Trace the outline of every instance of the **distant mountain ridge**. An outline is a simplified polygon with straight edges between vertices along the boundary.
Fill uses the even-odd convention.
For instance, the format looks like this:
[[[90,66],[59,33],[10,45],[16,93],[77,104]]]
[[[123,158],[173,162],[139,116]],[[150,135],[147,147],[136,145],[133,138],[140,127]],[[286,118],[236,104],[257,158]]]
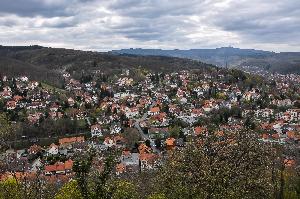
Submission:
[[[183,50],[177,49],[171,50],[153,49],[149,49],[135,48],[116,50],[114,50],[110,51],[114,53],[127,54],[132,54],[153,55],[157,55],[172,56],[176,55],[180,56],[201,57],[201,56],[205,57],[217,55],[228,55],[233,56],[231,55],[242,56],[262,56],[276,54],[273,52],[260,50],[250,49],[244,49],[229,47],[220,47],[222,48],[210,49],[195,49]]]
[[[258,66],[268,70],[283,73],[300,73],[300,53],[296,52],[287,52],[277,53],[268,51],[251,49],[244,49],[229,47],[220,47],[222,48],[210,49],[198,49],[182,50],[176,49],[172,50],[152,49],[147,49],[135,48],[116,50],[111,51],[112,54],[125,54],[149,56],[149,55],[162,56],[167,56],[185,58],[197,60],[207,63],[212,64],[219,66],[238,67],[244,65],[254,66]]]

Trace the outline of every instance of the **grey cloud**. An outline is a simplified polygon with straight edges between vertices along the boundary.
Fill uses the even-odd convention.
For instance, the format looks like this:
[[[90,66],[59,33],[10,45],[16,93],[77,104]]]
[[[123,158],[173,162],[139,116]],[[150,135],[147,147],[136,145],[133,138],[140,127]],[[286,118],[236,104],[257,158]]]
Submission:
[[[6,43],[10,41],[27,42],[64,47],[62,46],[84,49],[110,49],[134,47],[159,48],[187,48],[218,47],[231,44],[250,47],[257,46],[264,46],[268,49],[278,45],[296,50],[300,49],[295,43],[300,43],[299,30],[300,32],[300,0],[294,0],[238,0],[115,0],[0,0],[0,43]]]
[[[162,16],[169,15],[173,16],[184,15],[190,15],[198,12],[205,8],[204,6],[206,1],[200,0],[177,1],[165,0],[155,0],[151,1],[145,0],[132,0],[126,1],[118,0],[108,6],[109,8],[116,11],[122,15],[140,18],[158,18]]]
[[[15,14],[15,15],[31,17],[34,16],[44,16],[48,17],[61,16],[69,16],[74,14],[74,12],[71,7],[77,4],[80,5],[80,3],[87,3],[92,1],[94,0],[1,0],[0,3],[0,12],[3,13]]]
[[[39,15],[48,16],[67,15],[64,8],[59,4],[47,4],[43,1],[33,0],[25,0],[27,1],[21,0],[1,0],[0,3],[0,12],[14,14],[21,16],[32,16]]]
[[[125,23],[120,26],[117,26],[113,27],[114,31],[120,34],[126,35],[129,38],[136,39],[141,41],[154,40],[160,40],[170,35],[175,28],[174,26],[176,26],[176,22],[174,22],[174,20],[164,18],[164,20],[159,19],[150,19],[152,20],[144,19],[137,19],[133,21]]]
[[[300,1],[296,0],[288,0],[284,1],[274,0],[267,0],[262,2],[257,0],[252,1],[241,1],[233,3],[231,6],[221,12],[212,20],[215,25],[227,31],[236,32],[241,35],[246,39],[267,43],[270,42],[282,42],[291,43],[296,40],[300,42],[300,37],[295,35],[300,31]]]
[[[59,17],[58,17],[53,20],[47,20],[40,24],[41,25],[37,26],[43,28],[41,27],[56,28],[60,28],[73,27],[77,25],[78,23],[79,22],[72,17],[63,18]]]

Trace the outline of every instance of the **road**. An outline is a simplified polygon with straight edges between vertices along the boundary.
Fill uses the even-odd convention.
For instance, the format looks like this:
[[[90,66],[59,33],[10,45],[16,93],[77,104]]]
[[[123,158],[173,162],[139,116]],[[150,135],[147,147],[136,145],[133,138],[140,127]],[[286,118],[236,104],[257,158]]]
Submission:
[[[92,125],[90,121],[90,118],[89,117],[85,117],[86,120],[89,126],[91,126]]]
[[[141,118],[137,119],[136,120],[134,124],[134,126],[139,132],[143,140],[150,140],[150,144],[152,149],[153,149],[154,152],[159,153],[160,153],[160,151],[156,146],[154,142],[155,141],[151,139],[148,134],[145,134],[143,130],[142,130],[140,126],[140,122],[146,120],[147,116],[148,116],[147,111],[146,111]],[[150,105],[149,110],[155,106],[155,103],[154,102]]]

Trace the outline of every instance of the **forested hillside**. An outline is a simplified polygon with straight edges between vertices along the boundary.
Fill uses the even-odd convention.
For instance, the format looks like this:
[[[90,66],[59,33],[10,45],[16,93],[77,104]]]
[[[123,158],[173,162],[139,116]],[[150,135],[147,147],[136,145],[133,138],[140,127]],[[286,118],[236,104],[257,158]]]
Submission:
[[[106,73],[110,73],[119,71],[123,69],[128,69],[142,66],[143,68],[150,69],[154,71],[170,71],[178,69],[187,69],[211,66],[211,65],[192,60],[168,57],[156,56],[113,55],[113,54],[68,49],[48,48],[39,46],[17,47],[10,47],[0,46],[0,73],[4,75],[27,75],[33,79],[50,83],[59,86],[62,82],[62,73],[66,71],[72,74],[79,73],[88,73],[101,70],[99,71]]]
[[[125,49],[112,51],[113,54],[122,54],[145,55],[168,56],[174,57],[187,58],[201,61],[207,63],[213,64],[219,66],[237,67],[242,66],[257,66],[262,68],[271,72],[288,73],[300,73],[300,53],[294,52],[286,52],[278,53],[266,51],[250,49],[242,49],[230,47],[221,47],[223,48],[209,49],[172,50],[150,49]]]

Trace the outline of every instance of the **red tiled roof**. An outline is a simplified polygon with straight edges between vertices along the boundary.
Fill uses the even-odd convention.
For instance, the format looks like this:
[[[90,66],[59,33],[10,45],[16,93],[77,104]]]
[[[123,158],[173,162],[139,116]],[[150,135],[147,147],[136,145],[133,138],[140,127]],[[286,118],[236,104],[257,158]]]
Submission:
[[[47,172],[55,172],[60,171],[71,170],[73,166],[73,162],[72,160],[68,160],[63,163],[64,162],[58,162],[53,165],[46,165],[44,169]]]
[[[71,170],[73,166],[73,162],[70,158],[69,160],[65,161],[65,169],[67,170]]]
[[[269,138],[268,134],[262,134],[262,138],[264,139],[268,139]]]
[[[56,171],[56,165],[46,165],[44,169],[46,172],[52,172]]]
[[[140,144],[138,148],[140,154],[142,154],[150,151],[150,149],[147,145],[146,147],[146,144]]]
[[[60,145],[73,143],[78,142],[84,142],[85,140],[83,136],[79,137],[75,137],[67,138],[63,138],[59,139],[59,143]]]
[[[50,148],[55,147],[53,148],[57,148],[59,147],[55,144],[53,143],[48,147]]]
[[[92,125],[91,128],[93,130],[97,128],[100,129],[102,127],[98,124],[94,124],[96,125]]]
[[[141,161],[145,160],[146,161],[153,161],[158,158],[158,156],[152,153],[143,153],[142,155],[141,153],[139,157]]]
[[[293,139],[291,138],[295,138],[295,132],[289,131],[287,133],[287,137]]]
[[[122,152],[122,155],[126,156],[130,155],[130,150],[126,149],[125,148]]]
[[[16,106],[16,102],[14,101],[8,101],[6,105],[6,106],[11,107],[15,107]]]
[[[150,109],[150,112],[155,113],[155,112],[159,112],[160,110],[160,108],[158,107],[154,107]]]
[[[278,133],[274,134],[272,134],[272,138],[275,139],[279,139],[280,137]]]
[[[296,164],[295,160],[291,159],[285,159],[284,161],[284,165],[287,167],[291,167],[295,165]]]
[[[116,168],[117,172],[122,173],[125,171],[125,165],[122,163],[118,164],[117,163]]]
[[[200,135],[201,133],[205,132],[206,129],[203,127],[197,126],[199,127],[195,127],[194,129],[195,135]]]
[[[167,138],[165,142],[167,146],[174,146],[175,142],[175,139],[173,138]]]
[[[29,152],[32,153],[36,153],[42,150],[42,147],[35,144],[33,145],[29,148]]]

